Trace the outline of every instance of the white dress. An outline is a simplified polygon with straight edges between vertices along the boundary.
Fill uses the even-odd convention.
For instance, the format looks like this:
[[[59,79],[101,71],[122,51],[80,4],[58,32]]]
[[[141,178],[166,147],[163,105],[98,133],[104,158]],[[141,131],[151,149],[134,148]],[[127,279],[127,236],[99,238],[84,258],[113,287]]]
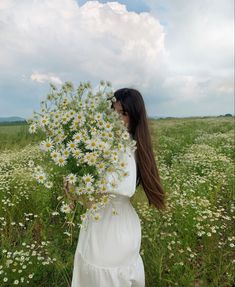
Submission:
[[[135,193],[136,187],[136,178],[137,174],[135,156],[134,151],[126,151],[123,156],[127,163],[126,169],[129,171],[129,175],[119,180],[117,188],[111,192],[118,195],[114,198],[103,208],[99,212],[102,217],[98,222],[93,219],[89,219],[86,231],[83,227],[80,230],[78,242],[74,258],[73,274],[71,287],[145,287],[145,278],[144,265],[140,254],[139,254],[141,242],[141,229],[140,220],[135,210],[130,201],[130,197]],[[113,215],[112,210],[113,206],[119,215]],[[112,173],[108,173],[107,179],[111,179]]]

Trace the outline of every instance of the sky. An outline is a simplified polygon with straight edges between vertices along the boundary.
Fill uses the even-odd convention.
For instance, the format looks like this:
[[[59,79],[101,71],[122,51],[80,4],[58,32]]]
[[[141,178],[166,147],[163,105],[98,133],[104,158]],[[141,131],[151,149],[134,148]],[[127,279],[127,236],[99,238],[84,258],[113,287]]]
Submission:
[[[17,116],[28,118],[35,111],[39,111],[40,103],[46,96],[49,91],[49,81],[59,86],[66,81],[72,81],[75,86],[84,81],[90,81],[95,88],[101,79],[110,81],[114,89],[126,87],[138,89],[143,96],[148,116],[165,117],[215,116],[229,113],[234,114],[234,0],[121,0],[114,2],[109,1],[61,0],[0,0],[0,117]]]

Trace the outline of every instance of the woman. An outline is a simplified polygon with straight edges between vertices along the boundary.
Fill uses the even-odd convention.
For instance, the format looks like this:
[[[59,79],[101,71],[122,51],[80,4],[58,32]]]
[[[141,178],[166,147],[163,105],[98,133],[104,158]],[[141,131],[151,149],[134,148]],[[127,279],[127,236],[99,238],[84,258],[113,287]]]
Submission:
[[[141,227],[139,217],[131,203],[130,198],[135,192],[137,185],[141,184],[146,195],[149,203],[160,209],[165,209],[165,198],[164,191],[161,184],[157,167],[155,162],[144,102],[140,93],[134,89],[124,88],[118,90],[113,94],[116,100],[111,106],[120,114],[122,119],[127,127],[130,134],[137,143],[137,150],[134,152],[130,151],[122,154],[123,159],[127,161],[127,168],[129,175],[118,182],[118,186],[113,193],[118,195],[114,198],[101,211],[101,220],[96,222],[92,220],[88,222],[87,230],[81,229],[74,259],[74,265],[72,283],[72,287],[145,287],[145,275],[143,262],[139,253],[141,242]],[[113,206],[119,215],[112,215]],[[111,179],[112,174],[107,176],[107,180]]]

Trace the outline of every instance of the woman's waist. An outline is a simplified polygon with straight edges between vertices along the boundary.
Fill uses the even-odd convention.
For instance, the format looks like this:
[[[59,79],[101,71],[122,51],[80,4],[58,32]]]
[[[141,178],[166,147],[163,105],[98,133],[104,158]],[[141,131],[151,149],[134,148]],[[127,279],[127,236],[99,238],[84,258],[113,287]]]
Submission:
[[[123,203],[130,203],[130,197],[126,195],[114,193],[110,193],[111,195],[111,199],[109,199],[113,202],[118,203],[118,202]]]

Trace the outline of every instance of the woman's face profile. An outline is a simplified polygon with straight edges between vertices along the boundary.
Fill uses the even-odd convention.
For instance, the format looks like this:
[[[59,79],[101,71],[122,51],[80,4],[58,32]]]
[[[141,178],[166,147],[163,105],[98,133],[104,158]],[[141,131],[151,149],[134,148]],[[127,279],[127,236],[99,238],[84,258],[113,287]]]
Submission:
[[[121,119],[122,119],[126,127],[128,128],[129,124],[129,116],[127,112],[124,112],[121,104],[120,101],[115,101],[113,105],[115,110],[121,115]]]

